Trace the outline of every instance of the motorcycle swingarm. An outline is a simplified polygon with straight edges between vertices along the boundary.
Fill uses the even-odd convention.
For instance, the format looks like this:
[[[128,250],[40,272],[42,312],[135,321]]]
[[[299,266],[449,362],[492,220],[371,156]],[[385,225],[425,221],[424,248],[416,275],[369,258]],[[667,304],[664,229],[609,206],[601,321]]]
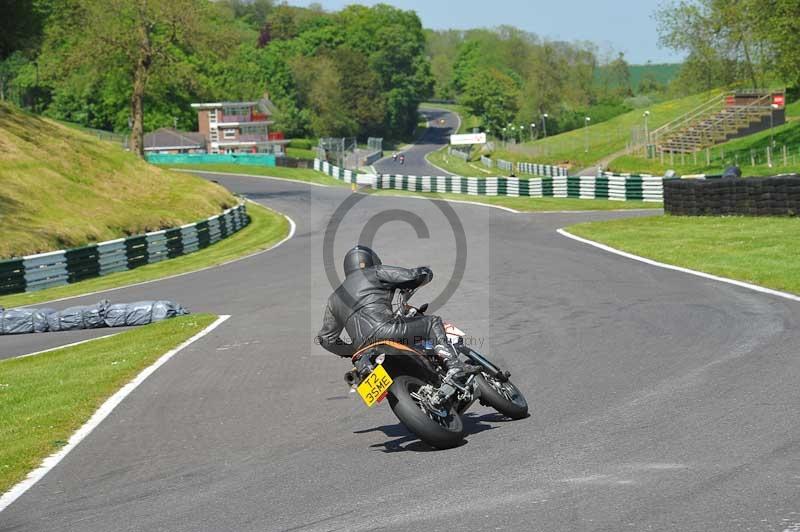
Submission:
[[[506,382],[510,376],[510,372],[502,370],[478,352],[466,346],[462,346],[457,350],[476,364],[484,368],[485,371],[500,382]]]

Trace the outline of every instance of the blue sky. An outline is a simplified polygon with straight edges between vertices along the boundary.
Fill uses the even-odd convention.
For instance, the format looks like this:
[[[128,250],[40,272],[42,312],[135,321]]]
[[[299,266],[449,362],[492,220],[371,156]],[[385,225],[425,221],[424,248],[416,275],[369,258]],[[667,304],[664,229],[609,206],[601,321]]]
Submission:
[[[619,1],[597,0],[448,0],[383,0],[399,8],[415,10],[421,18],[424,26],[431,29],[491,27],[507,23],[547,38],[571,41],[586,40],[595,42],[602,51],[624,51],[628,62],[640,64],[649,60],[655,63],[680,61],[683,57],[670,50],[659,48],[657,42],[656,24],[651,15],[664,0],[637,0]],[[368,5],[379,3],[373,0],[317,0],[326,10],[338,10],[346,5],[356,3]],[[291,5],[309,5],[309,0],[288,0]]]

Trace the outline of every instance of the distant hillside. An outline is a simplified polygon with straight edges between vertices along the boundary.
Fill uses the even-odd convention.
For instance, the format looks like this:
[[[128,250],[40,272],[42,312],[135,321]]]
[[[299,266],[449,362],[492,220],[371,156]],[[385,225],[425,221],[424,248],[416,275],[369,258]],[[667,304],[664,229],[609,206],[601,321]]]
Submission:
[[[196,177],[166,171],[145,163],[116,145],[98,140],[89,135],[21,111],[3,102],[0,106],[0,228],[0,258],[5,258],[81,245],[188,223],[213,215],[235,203],[235,198],[223,188]]]
[[[510,152],[496,151],[495,156],[506,159],[550,163],[567,164],[574,168],[583,168],[595,165],[610,156],[626,148],[626,144],[631,141],[633,129],[643,130],[643,109],[637,109],[603,122],[592,125],[585,129],[578,129],[530,142],[509,146]],[[688,112],[722,92],[720,90],[657,103],[647,108],[651,113],[649,117],[649,126],[655,129]]]
[[[651,73],[659,83],[666,85],[671,81],[676,78],[681,67],[681,64],[648,64],[644,65],[629,65],[629,71],[631,80],[632,88],[634,92],[638,91],[640,81],[647,73]],[[602,75],[606,67],[600,67],[595,72],[595,82],[598,83],[602,79]]]

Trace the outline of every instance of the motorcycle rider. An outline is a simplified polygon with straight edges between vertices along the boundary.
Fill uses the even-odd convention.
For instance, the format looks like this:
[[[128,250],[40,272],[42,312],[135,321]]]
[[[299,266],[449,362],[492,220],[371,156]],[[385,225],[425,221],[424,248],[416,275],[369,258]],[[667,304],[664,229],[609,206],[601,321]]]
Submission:
[[[392,310],[392,301],[395,289],[414,289],[429,283],[433,277],[433,273],[427,266],[411,269],[383,265],[377,254],[369,247],[358,245],[346,253],[344,260],[345,279],[329,298],[324,314],[323,325],[316,338],[317,343],[330,352],[342,357],[350,357],[358,350],[378,340],[392,340],[407,346],[430,339],[434,345],[434,352],[444,361],[448,378],[461,378],[479,368],[463,363],[448,341],[441,318],[437,316],[398,317]],[[348,344],[340,338],[343,329],[347,332],[353,343]]]

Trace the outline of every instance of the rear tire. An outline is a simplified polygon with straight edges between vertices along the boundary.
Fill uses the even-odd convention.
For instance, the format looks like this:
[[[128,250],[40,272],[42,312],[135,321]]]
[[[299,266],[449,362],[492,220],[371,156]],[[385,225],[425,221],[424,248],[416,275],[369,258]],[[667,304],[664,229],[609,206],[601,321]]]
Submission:
[[[528,416],[528,405],[526,400],[523,395],[515,385],[509,381],[501,382],[485,372],[480,375],[477,375],[475,379],[481,395],[480,400],[481,404],[492,407],[500,413],[510,418],[515,420],[524,418]]]
[[[395,378],[389,390],[389,404],[395,414],[404,425],[424,442],[438,449],[447,449],[457,446],[463,441],[464,435],[463,424],[459,415],[452,406],[448,406],[447,416],[443,417],[430,411],[421,403],[410,394],[425,386],[425,382],[413,376],[402,375]]]

